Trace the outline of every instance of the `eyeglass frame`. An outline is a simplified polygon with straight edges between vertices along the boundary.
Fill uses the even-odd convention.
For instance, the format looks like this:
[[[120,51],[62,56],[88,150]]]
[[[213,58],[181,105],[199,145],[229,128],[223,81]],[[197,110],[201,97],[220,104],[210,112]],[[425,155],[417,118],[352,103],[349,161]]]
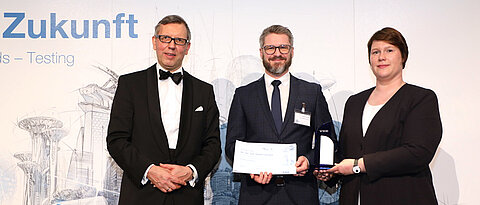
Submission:
[[[271,55],[275,54],[276,50],[278,49],[281,54],[289,54],[291,50],[293,47],[293,46],[286,44],[281,44],[283,45],[276,46],[270,45],[266,45],[261,48],[265,51],[266,54]],[[281,51],[280,47],[284,47],[282,46],[287,46],[288,48],[288,52],[285,53],[281,52]],[[272,53],[267,53],[266,49],[265,49],[266,47],[273,48],[274,48],[274,52]]]
[[[159,35],[154,35],[154,37],[156,37],[160,42],[165,43],[169,43],[173,40],[175,45],[185,46],[186,45],[190,42],[188,39],[182,38],[176,38],[166,35],[161,35],[157,34]],[[160,40],[160,36],[161,38],[162,36],[170,38],[170,41],[166,42]],[[180,44],[175,41],[178,39],[187,41],[186,42],[185,44]]]

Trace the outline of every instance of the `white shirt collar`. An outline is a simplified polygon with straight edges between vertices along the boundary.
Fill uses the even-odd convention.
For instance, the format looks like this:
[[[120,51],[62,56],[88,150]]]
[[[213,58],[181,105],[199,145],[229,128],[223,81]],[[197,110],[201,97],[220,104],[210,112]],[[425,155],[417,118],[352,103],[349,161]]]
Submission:
[[[171,72],[165,69],[161,66],[160,65],[159,63],[156,63],[157,75],[157,77],[160,76],[160,71],[159,71],[160,69],[166,72]],[[181,67],[174,72],[172,73],[176,73],[180,72],[183,76],[184,73],[183,72],[183,67]]]
[[[281,78],[276,79],[267,74],[264,74],[265,78],[265,83],[267,87],[269,86],[273,86],[270,84],[275,80],[280,80],[281,82],[280,86],[281,85],[288,85],[290,81],[290,72],[287,72],[287,73],[280,77]]]

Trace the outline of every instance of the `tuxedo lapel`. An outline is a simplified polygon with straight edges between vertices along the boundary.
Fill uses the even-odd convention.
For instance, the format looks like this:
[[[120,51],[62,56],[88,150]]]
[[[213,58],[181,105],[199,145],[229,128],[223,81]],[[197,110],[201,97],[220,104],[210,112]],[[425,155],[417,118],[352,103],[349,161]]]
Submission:
[[[183,88],[182,95],[181,110],[180,119],[179,132],[177,144],[176,153],[180,153],[179,150],[181,150],[187,142],[189,137],[188,130],[190,129],[193,110],[193,102],[195,98],[193,90],[193,80],[191,75],[183,69]]]
[[[156,65],[152,65],[147,71],[147,80],[146,85],[147,91],[148,105],[149,115],[150,121],[154,136],[153,137],[155,141],[162,152],[167,155],[169,154],[168,149],[168,143],[164,127],[162,122],[161,115],[161,111],[159,99],[157,74]]]

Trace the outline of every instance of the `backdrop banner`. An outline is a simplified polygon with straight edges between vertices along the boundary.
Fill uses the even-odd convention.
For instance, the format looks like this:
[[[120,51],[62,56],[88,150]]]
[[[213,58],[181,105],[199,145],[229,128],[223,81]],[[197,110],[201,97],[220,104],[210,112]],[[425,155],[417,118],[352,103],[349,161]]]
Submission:
[[[367,42],[373,33],[387,26],[397,28],[406,38],[410,51],[404,74],[405,82],[432,89],[438,95],[444,132],[441,144],[431,165],[439,204],[476,204],[480,181],[476,172],[480,166],[468,160],[480,145],[480,136],[476,130],[479,111],[479,71],[480,1],[380,1],[376,0],[356,1],[352,0],[295,2],[289,1],[214,0],[204,1],[143,1],[123,0],[113,1],[18,0],[1,3],[0,14],[0,140],[0,204],[117,204],[123,172],[110,156],[106,148],[106,136],[111,106],[119,76],[148,68],[157,61],[151,42],[155,26],[165,15],[178,14],[186,20],[192,32],[191,48],[183,63],[185,70],[202,80],[214,85],[216,101],[220,112],[220,130],[223,150],[228,120],[228,113],[235,89],[259,78],[265,72],[259,56],[259,37],[263,29],[274,24],[286,25],[293,33],[295,54],[290,71],[296,77],[321,84],[338,134],[343,116],[344,104],[349,96],[374,86],[375,82],[368,63]],[[205,204],[237,204],[240,184],[234,180],[231,164],[223,154],[219,164],[206,180],[205,193]],[[339,191],[320,184],[319,195],[321,204],[338,204]]]

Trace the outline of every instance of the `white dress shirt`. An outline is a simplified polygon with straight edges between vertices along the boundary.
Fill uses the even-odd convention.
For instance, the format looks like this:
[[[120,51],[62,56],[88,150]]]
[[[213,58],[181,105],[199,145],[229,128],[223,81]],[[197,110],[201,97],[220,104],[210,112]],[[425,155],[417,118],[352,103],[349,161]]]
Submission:
[[[162,121],[167,136],[169,148],[172,149],[176,149],[178,139],[180,120],[180,116],[182,99],[183,83],[183,79],[178,85],[170,78],[158,81],[158,87],[161,113]],[[159,74],[161,68],[164,72],[169,72],[157,64],[157,79],[159,79],[160,73]],[[179,72],[183,74],[183,68],[179,68],[175,73]]]
[[[378,111],[382,108],[384,104],[374,106],[369,104],[367,100],[367,102],[366,105],[365,105],[362,118],[362,122],[363,136],[365,137],[366,132],[371,122]]]
[[[178,139],[180,120],[182,98],[183,88],[183,78],[178,85],[170,78],[162,80],[159,79],[160,73],[160,69],[166,72],[170,72],[161,67],[157,62],[156,66],[157,70],[158,87],[162,121],[167,137],[169,149],[176,149]],[[196,169],[193,165],[189,164],[187,166],[193,170],[193,179],[189,181],[190,184],[193,188],[198,178],[198,174]],[[142,180],[142,184],[146,184],[148,181],[147,176],[146,178],[148,172],[153,165],[152,163],[147,169]],[[175,73],[179,72],[183,74],[183,68],[179,68]]]
[[[271,100],[273,92],[274,87],[271,83],[275,80],[279,80],[282,82],[279,86],[281,102],[282,120],[282,122],[284,122],[286,110],[287,110],[289,96],[290,86],[290,82],[291,76],[290,72],[287,72],[286,74],[281,77],[277,79],[276,79],[272,77],[267,74],[264,74],[266,90],[268,102],[271,111]],[[309,161],[310,160],[306,159],[308,165],[309,165]]]
[[[271,100],[273,92],[274,87],[271,83],[275,80],[279,80],[282,82],[279,86],[281,102],[282,119],[282,123],[284,121],[285,115],[287,108],[289,95],[290,85],[290,74],[288,71],[286,74],[281,77],[277,79],[274,78],[267,74],[264,74],[266,90],[268,102],[270,108],[271,110]]]

